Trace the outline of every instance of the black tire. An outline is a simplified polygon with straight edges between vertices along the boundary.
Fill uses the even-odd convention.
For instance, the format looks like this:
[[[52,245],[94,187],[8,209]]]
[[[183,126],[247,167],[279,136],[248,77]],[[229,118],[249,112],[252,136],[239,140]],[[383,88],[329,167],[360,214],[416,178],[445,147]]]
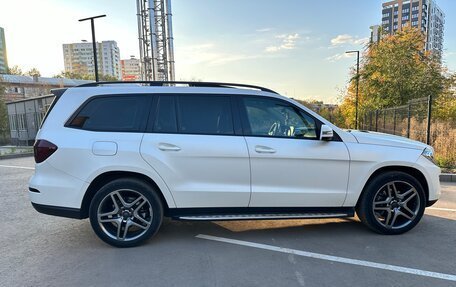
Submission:
[[[356,207],[356,212],[362,223],[372,230],[380,234],[393,235],[405,233],[415,227],[421,219],[424,213],[426,202],[425,192],[419,181],[412,176],[406,173],[398,171],[390,171],[381,174],[372,179],[365,187]],[[389,196],[389,190],[391,193],[393,196]],[[408,196],[412,198],[407,200]],[[393,195],[398,194],[398,196]]]
[[[136,246],[148,239],[157,233],[162,223],[163,217],[163,208],[162,203],[155,189],[149,184],[136,178],[120,178],[112,181],[103,186],[95,195],[90,204],[89,215],[91,225],[94,231],[100,239],[109,244],[116,247],[131,247]],[[128,205],[135,203],[132,207]]]

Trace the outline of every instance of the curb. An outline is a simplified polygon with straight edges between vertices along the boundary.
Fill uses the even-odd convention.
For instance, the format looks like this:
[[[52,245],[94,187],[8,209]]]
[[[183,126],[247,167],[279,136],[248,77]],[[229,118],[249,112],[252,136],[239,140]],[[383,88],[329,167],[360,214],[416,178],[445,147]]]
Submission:
[[[2,155],[0,156],[0,160],[5,159],[10,159],[26,157],[32,156],[34,155],[33,152],[26,152],[28,153],[11,154],[6,155]]]
[[[443,182],[456,182],[456,174],[442,173],[440,176],[440,181]]]

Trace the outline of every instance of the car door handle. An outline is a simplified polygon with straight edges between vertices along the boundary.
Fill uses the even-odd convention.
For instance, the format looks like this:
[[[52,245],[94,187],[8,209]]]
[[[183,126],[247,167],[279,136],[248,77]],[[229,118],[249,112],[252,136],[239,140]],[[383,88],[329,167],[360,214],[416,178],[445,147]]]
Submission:
[[[181,148],[175,145],[167,143],[159,143],[158,146],[159,149],[163,151],[180,151],[181,149]]]
[[[255,146],[255,151],[258,153],[270,153],[268,154],[276,153],[276,150],[272,148],[266,146],[262,146],[258,145],[259,146]]]

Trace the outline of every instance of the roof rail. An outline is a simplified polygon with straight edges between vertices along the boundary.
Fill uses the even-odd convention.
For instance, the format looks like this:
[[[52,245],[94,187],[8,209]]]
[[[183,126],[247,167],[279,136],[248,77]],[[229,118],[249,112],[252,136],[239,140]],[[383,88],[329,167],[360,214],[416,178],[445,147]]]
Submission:
[[[278,94],[278,93],[270,89],[258,86],[253,85],[230,83],[207,82],[183,81],[108,81],[104,82],[95,82],[82,84],[75,87],[95,87],[103,85],[112,84],[140,84],[152,86],[167,86],[179,84],[185,84],[191,87],[204,87],[225,88],[234,88],[238,87],[243,88],[249,88],[271,93]]]

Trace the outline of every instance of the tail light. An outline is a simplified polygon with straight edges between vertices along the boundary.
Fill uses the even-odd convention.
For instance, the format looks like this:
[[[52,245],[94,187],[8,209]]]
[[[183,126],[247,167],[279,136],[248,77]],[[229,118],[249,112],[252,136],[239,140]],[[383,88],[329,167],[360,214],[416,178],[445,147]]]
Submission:
[[[44,140],[37,140],[34,145],[34,155],[35,161],[36,163],[40,163],[44,161],[48,158],[56,151],[58,147],[54,144],[48,141]]]

